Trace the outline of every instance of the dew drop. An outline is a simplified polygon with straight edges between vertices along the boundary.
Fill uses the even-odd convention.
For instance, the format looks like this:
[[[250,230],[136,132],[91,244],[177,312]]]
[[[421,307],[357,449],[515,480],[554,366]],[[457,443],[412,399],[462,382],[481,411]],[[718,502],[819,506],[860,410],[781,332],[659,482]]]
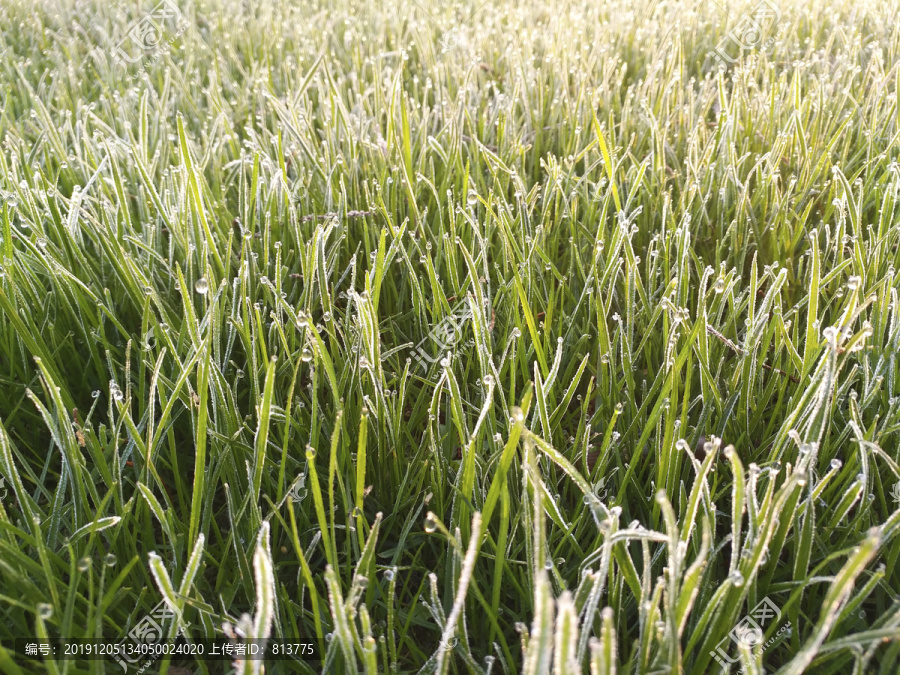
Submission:
[[[209,283],[205,277],[201,277],[196,281],[195,286],[195,291],[199,294],[204,295],[208,293],[209,289]]]

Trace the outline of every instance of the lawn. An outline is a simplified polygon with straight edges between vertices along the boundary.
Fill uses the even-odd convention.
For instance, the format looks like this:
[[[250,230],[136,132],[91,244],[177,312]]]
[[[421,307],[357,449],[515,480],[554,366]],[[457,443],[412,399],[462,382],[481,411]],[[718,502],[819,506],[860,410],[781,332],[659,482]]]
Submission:
[[[895,1],[533,0],[155,0],[0,0],[0,671],[13,674],[548,673],[897,673],[900,669],[900,111],[900,11]],[[266,660],[195,652],[225,645],[267,648]],[[194,650],[194,656],[133,651],[143,644]]]

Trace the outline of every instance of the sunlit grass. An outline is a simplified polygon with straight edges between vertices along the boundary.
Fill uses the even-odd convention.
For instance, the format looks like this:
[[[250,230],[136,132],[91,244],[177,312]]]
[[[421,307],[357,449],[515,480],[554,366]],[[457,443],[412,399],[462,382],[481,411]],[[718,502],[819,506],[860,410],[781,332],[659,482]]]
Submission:
[[[749,49],[727,70],[716,70],[707,54],[755,3],[653,2],[468,3],[200,2],[181,8],[189,27],[166,49],[128,66],[113,61],[113,48],[142,13],[136,4],[7,1],[0,6],[0,472],[0,671],[118,673],[114,662],[24,658],[11,650],[13,637],[102,637],[118,642],[162,599],[180,615],[170,630],[208,638],[234,627],[248,637],[313,638],[324,656],[320,664],[267,663],[267,672],[722,672],[715,648],[751,672],[896,673],[900,662],[900,380],[898,100],[900,32],[893,2],[783,3],[767,49]],[[733,628],[766,598],[781,614],[764,625],[765,652],[728,639]],[[198,660],[190,672],[222,673],[227,663]]]

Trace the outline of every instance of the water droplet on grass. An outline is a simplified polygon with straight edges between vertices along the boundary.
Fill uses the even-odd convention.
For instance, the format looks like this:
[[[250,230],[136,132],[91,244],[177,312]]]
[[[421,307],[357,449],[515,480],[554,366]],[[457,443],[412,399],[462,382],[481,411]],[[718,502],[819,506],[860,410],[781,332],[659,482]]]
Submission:
[[[437,523],[434,515],[432,512],[428,512],[424,524],[424,530],[429,533],[433,533],[437,528]]]
[[[53,612],[53,605],[46,603],[39,603],[37,606],[37,612],[41,619],[46,620],[52,616]]]
[[[195,291],[199,294],[204,295],[208,293],[209,289],[209,283],[205,277],[201,277],[196,281],[195,286]]]
[[[740,571],[736,570],[729,575],[728,579],[735,587],[739,587],[743,585],[745,580],[743,576]]]

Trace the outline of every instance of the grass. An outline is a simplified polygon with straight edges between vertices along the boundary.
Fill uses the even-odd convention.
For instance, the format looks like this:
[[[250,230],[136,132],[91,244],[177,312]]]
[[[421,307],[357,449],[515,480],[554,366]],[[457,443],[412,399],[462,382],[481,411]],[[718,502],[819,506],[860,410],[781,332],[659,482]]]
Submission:
[[[120,670],[112,661],[23,657],[13,638],[124,638],[161,600],[176,616],[167,634],[311,639],[320,651],[321,663],[268,662],[265,672],[614,673],[677,672],[896,673],[900,663],[900,380],[898,99],[900,31],[891,1],[780,3],[771,43],[718,70],[707,54],[755,3],[657,2],[402,2],[185,2],[187,28],[165,49],[125,66],[112,60],[113,47],[152,4],[9,0],[0,5],[0,472],[0,671],[96,674]],[[778,612],[761,623],[766,646],[728,636],[763,601]],[[198,659],[189,673],[223,673],[231,664]],[[182,673],[184,665],[161,658],[148,671]],[[246,661],[231,671],[258,672],[259,662]]]

